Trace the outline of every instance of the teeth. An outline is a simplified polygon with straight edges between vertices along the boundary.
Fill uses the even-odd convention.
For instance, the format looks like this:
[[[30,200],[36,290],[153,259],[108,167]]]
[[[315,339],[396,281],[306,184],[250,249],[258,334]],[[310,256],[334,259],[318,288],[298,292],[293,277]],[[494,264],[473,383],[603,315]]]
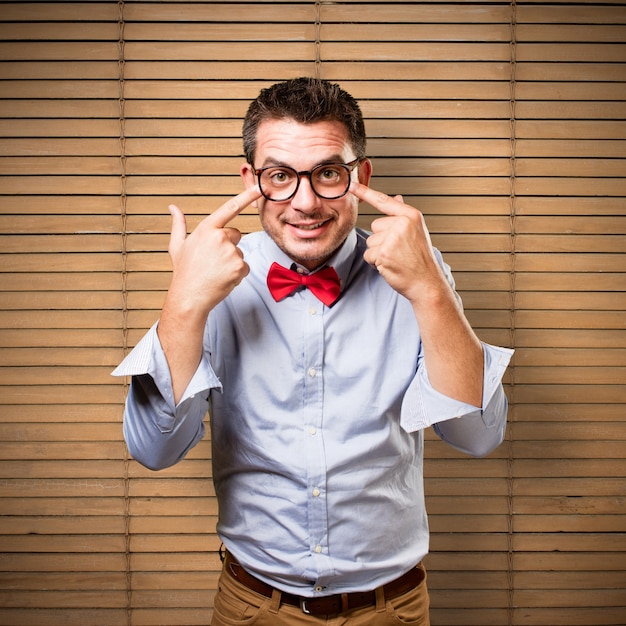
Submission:
[[[298,225],[297,228],[304,230],[314,230],[320,227],[324,224],[324,222],[320,222],[320,223],[309,225]]]

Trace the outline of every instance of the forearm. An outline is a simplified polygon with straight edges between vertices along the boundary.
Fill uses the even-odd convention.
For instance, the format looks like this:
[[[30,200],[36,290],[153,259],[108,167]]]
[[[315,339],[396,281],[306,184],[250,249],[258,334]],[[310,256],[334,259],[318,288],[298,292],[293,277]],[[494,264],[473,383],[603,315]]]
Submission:
[[[124,435],[129,451],[133,458],[143,465],[154,470],[166,468],[181,460],[188,452],[203,436],[205,431],[203,419],[208,407],[207,395],[197,394],[184,401],[180,406],[173,407],[161,393],[151,375],[134,376],[129,389],[124,416]]]
[[[506,425],[507,401],[501,382],[513,352],[512,350],[482,343],[483,363],[480,369],[483,373],[482,382],[482,404],[478,406],[456,400],[439,392],[431,383],[429,370],[423,361],[403,400],[401,415],[401,426],[409,433],[432,426],[437,434],[450,445],[468,454],[475,456],[485,456],[501,443]]]
[[[447,396],[476,407],[482,407],[483,381],[483,350],[479,340],[471,328],[465,316],[453,290],[442,276],[441,285],[430,294],[421,296],[413,305],[422,338],[424,357],[430,381],[434,389]]]
[[[501,384],[494,392],[485,408],[481,411],[472,412],[460,418],[443,421],[434,425],[433,429],[442,440],[462,452],[477,457],[484,457],[500,445],[504,439],[506,427],[507,401]]]
[[[204,432],[203,420],[208,408],[208,399],[212,389],[221,389],[221,384],[207,359],[203,358],[187,386],[186,393],[180,402],[175,402],[168,364],[154,325],[112,374],[116,376],[132,376],[124,416],[124,434],[131,455],[139,462],[152,469],[161,469],[177,462],[201,439]]]
[[[199,364],[202,357],[203,343],[203,336],[207,315],[192,309],[186,310],[181,307],[180,303],[176,303],[176,295],[170,292],[166,298],[157,329],[159,340],[168,363],[175,403],[180,401]]]

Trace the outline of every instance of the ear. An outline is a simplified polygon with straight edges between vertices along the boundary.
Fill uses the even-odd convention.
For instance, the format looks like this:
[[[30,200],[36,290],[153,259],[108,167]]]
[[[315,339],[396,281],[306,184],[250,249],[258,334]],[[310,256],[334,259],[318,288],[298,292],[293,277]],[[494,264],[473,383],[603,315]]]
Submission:
[[[360,162],[358,170],[358,179],[361,184],[368,186],[372,175],[373,168],[370,159],[366,158]]]
[[[247,190],[255,185],[255,177],[254,173],[253,168],[250,164],[246,162],[240,166],[240,175]],[[255,200],[252,204],[252,206],[258,209],[257,201]]]

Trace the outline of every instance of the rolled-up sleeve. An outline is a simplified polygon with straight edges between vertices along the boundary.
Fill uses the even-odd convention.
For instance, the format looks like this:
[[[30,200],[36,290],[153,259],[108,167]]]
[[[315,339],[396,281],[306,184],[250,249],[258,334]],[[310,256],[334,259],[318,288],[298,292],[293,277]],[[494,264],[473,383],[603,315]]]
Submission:
[[[502,379],[514,351],[483,343],[484,366],[483,373],[483,407],[478,407],[461,402],[448,397],[435,390],[430,383],[424,361],[404,396],[401,414],[401,426],[409,433],[432,426],[440,437],[455,448],[474,456],[485,456],[502,442],[506,426],[506,417],[508,404],[502,385]]]
[[[156,323],[141,340],[133,350],[113,372],[113,376],[132,376],[131,382],[126,400],[123,429],[126,442],[133,458],[146,467],[156,470],[171,466],[184,457],[204,436],[205,430],[203,421],[209,406],[209,396],[212,389],[221,389],[222,385],[204,356],[179,403],[175,405],[170,373],[166,358],[157,335]]]

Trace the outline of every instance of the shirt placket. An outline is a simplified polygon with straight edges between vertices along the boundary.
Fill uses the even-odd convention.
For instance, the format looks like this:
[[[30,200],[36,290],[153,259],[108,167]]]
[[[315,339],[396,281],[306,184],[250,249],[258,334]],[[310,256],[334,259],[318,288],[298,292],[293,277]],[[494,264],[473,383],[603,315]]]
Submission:
[[[326,462],[324,440],[324,340],[326,307],[308,289],[303,292],[305,298],[303,367],[304,383],[304,392],[303,403],[304,407],[305,451],[307,474],[307,495],[309,538],[309,548],[315,567],[316,579],[321,578],[329,574],[328,519],[326,485]],[[315,581],[314,588],[318,591],[323,590]]]

